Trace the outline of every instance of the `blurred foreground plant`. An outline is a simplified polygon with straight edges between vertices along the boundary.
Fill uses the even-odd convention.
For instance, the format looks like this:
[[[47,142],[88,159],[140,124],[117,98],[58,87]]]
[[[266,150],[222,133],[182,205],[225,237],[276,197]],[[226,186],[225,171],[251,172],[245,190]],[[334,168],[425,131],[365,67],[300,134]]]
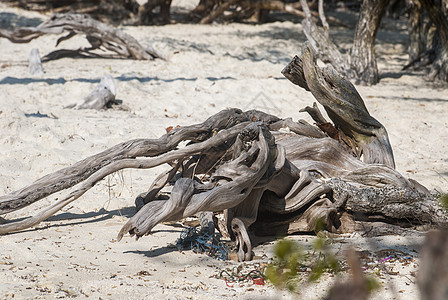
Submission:
[[[291,292],[296,293],[304,289],[301,282],[306,285],[315,282],[326,272],[336,274],[343,270],[343,263],[330,251],[329,246],[330,239],[326,238],[323,231],[319,231],[316,238],[312,243],[312,251],[308,253],[296,242],[288,239],[282,239],[277,242],[274,247],[274,253],[275,257],[272,263],[268,264],[265,275],[267,279],[274,284],[277,288],[286,289]],[[370,292],[378,288],[379,284],[375,279],[364,276],[359,258],[354,249],[348,249],[346,254],[347,256],[347,263],[352,275],[352,280],[345,282],[337,282],[330,288],[328,296],[324,299],[335,300],[339,299],[350,300],[360,300],[367,299]]]
[[[290,240],[284,239],[279,240],[274,247],[274,261],[267,266],[266,273],[267,279],[273,283],[277,288],[286,289],[292,292],[297,292],[300,285],[301,278],[305,279],[308,283],[318,280],[324,272],[337,273],[342,270],[340,263],[334,255],[329,250],[327,244],[327,238],[319,237],[312,242],[312,253],[306,253],[303,248],[299,246],[296,242]],[[306,278],[300,275],[310,273]]]
[[[438,199],[439,199],[439,201],[443,208],[445,208],[448,212],[448,193],[444,193],[440,195]]]

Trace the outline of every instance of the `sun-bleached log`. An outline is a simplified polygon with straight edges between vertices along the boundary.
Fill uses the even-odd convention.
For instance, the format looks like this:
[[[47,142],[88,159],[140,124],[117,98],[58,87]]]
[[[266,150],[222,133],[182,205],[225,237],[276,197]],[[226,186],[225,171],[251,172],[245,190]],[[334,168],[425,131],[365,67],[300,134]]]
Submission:
[[[55,14],[48,20],[35,27],[30,27],[16,28],[13,32],[5,29],[0,29],[0,36],[8,39],[14,43],[27,43],[34,39],[47,34],[59,34],[67,33],[67,35],[58,39],[56,46],[61,42],[79,34],[84,34],[92,47],[73,51],[72,55],[77,54],[100,56],[97,54],[91,54],[91,51],[97,49],[103,49],[111,51],[122,58],[130,58],[138,60],[150,60],[156,58],[167,59],[164,55],[150,47],[143,47],[135,38],[121,30],[96,20],[86,14]],[[51,53],[42,59],[44,61],[52,57]]]
[[[260,111],[223,110],[198,124],[173,128],[160,138],[131,140],[80,161],[71,166],[41,178],[29,186],[0,198],[0,214],[15,211],[59,191],[72,189],[67,195],[35,215],[22,220],[0,224],[0,234],[22,230],[37,224],[80,197],[100,180],[116,171],[128,168],[146,169],[165,164],[171,167],[156,178],[146,192],[136,198],[138,211],[123,227],[118,234],[118,241],[128,234],[138,238],[149,234],[160,222],[177,221],[190,216],[200,215],[205,230],[213,230],[217,225],[210,226],[214,213],[224,211],[225,223],[231,238],[237,241],[237,256],[240,261],[250,260],[253,256],[250,232],[262,235],[280,235],[324,229],[334,233],[343,233],[366,229],[369,234],[389,233],[394,230],[408,234],[412,226],[424,224],[440,227],[448,226],[448,216],[437,200],[420,184],[403,176],[394,169],[393,154],[384,126],[370,115],[354,86],[332,69],[321,69],[317,64],[311,48],[306,46],[301,56],[294,58],[282,73],[294,83],[311,92],[326,111],[332,122],[325,120],[317,105],[303,109],[317,122],[315,126],[301,120],[282,119]],[[172,184],[170,194],[162,194],[166,186]]]

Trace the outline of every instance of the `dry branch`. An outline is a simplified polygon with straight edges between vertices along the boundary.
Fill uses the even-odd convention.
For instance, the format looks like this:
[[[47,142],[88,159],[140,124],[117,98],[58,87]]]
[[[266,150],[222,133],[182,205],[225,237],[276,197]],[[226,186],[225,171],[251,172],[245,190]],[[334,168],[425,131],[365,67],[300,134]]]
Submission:
[[[62,41],[70,38],[77,34],[84,34],[91,45],[90,48],[74,51],[75,53],[88,54],[93,50],[103,48],[118,54],[119,57],[126,58],[131,58],[139,60],[148,60],[156,58],[160,58],[165,59],[164,55],[150,47],[145,48],[134,38],[128,34],[111,26],[95,20],[89,16],[84,14],[56,14],[46,21],[34,28],[18,28],[13,31],[0,29],[0,37],[8,38],[12,43],[27,43],[34,39],[46,34],[61,34],[65,32],[69,34],[57,40],[57,45]]]
[[[156,156],[170,151],[176,148],[180,142],[187,140],[198,142],[206,140],[216,132],[223,129],[229,129],[229,138],[238,134],[238,130],[241,130],[240,126],[233,127],[247,120],[246,116],[239,109],[223,110],[200,124],[176,128],[172,130],[158,139],[138,139],[125,142],[117,145],[97,154],[80,161],[71,166],[51,174],[45,176],[39,179],[31,185],[5,196],[0,197],[0,215],[17,210],[59,191],[72,187],[88,178],[105,167],[112,163],[127,159],[131,162],[137,157],[147,157]]]
[[[72,166],[41,178],[30,186],[0,198],[0,213],[4,214],[24,207],[55,192],[74,187],[68,195],[33,217],[24,220],[0,225],[0,234],[25,229],[38,223],[81,196],[95,184],[109,174],[125,168],[150,168],[167,163],[173,168],[158,176],[147,192],[139,196],[136,201],[140,209],[123,227],[118,235],[118,240],[128,233],[138,238],[149,233],[160,222],[173,221],[205,212],[203,224],[208,224],[212,219],[210,212],[225,211],[226,222],[230,236],[238,241],[238,260],[250,260],[253,254],[249,231],[252,230],[259,234],[286,234],[313,230],[322,223],[328,231],[339,233],[367,228],[371,221],[376,222],[371,233],[391,232],[395,225],[431,224],[445,227],[448,223],[448,217],[438,202],[420,184],[405,178],[394,169],[393,156],[385,128],[370,115],[355,88],[332,68],[319,69],[310,46],[306,46],[301,56],[295,58],[282,73],[294,83],[310,91],[323,106],[333,123],[326,122],[316,105],[305,109],[319,123],[315,127],[303,121],[294,122],[290,119],[283,120],[263,112],[232,109],[222,111],[199,124],[175,128],[158,139],[144,139],[128,141],[77,163]],[[173,179],[174,184],[169,198],[158,198],[158,194]],[[181,141],[190,141],[186,146],[178,148]],[[290,127],[290,131],[276,131],[284,126]],[[383,228],[379,221],[387,222]]]
[[[395,167],[393,155],[386,130],[377,120],[370,116],[360,96],[353,85],[342,77],[331,65],[323,69],[317,67],[315,55],[310,47],[306,47],[302,55],[302,59],[296,56],[293,60],[282,72],[290,81],[312,92],[313,96],[323,105],[330,118],[334,123],[336,127],[342,131],[344,135],[354,140],[355,144],[361,149],[352,149],[359,157],[363,156],[364,163],[377,163],[384,164],[393,168]]]
[[[447,223],[448,218],[447,213],[439,204],[439,202],[430,195],[417,191],[410,186],[406,187],[398,187],[395,185],[386,185],[381,188],[377,188],[369,186],[363,187],[357,187],[340,179],[333,179],[327,183],[332,189],[334,199],[338,206],[349,212],[357,213],[361,213],[366,216],[372,215],[377,217],[381,215],[385,219],[392,219],[405,220],[416,223],[443,225]]]
[[[42,12],[63,13],[68,13],[72,12],[79,13],[88,14],[96,19],[106,23],[119,23],[126,19],[131,18],[132,14],[136,13],[139,6],[138,2],[135,0],[0,0],[2,2],[7,4],[7,5],[19,7],[24,9]]]

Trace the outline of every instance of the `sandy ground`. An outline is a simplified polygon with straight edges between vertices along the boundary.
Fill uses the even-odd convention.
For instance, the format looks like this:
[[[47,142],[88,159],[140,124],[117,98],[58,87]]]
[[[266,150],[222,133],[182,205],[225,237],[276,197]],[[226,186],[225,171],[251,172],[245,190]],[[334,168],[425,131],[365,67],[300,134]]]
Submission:
[[[121,142],[136,138],[155,138],[163,134],[166,127],[197,123],[225,108],[259,109],[283,117],[310,119],[298,110],[314,101],[312,95],[293,85],[282,76],[280,71],[300,50],[305,38],[300,24],[287,21],[260,25],[233,24],[225,25],[191,25],[179,24],[160,27],[125,27],[121,28],[145,45],[150,45],[166,54],[170,60],[140,61],[112,59],[62,59],[44,63],[44,76],[32,76],[28,73],[27,60],[31,49],[38,48],[42,56],[54,50],[57,36],[44,36],[26,44],[14,44],[5,39],[0,40],[0,194],[4,195],[20,188],[49,173],[60,169]],[[45,222],[30,230],[0,237],[0,299],[87,297],[106,299],[234,299],[293,298],[289,293],[279,291],[269,284],[262,286],[247,282],[228,287],[224,280],[216,278],[221,270],[238,266],[237,262],[224,262],[188,251],[180,252],[173,245],[183,228],[180,223],[156,226],[153,234],[137,241],[127,236],[120,242],[115,242],[116,235],[126,220],[134,214],[133,201],[138,194],[146,190],[153,179],[164,167],[151,170],[125,170],[107,177],[82,197]],[[378,35],[377,52],[382,81],[374,87],[357,87],[369,110],[388,130],[399,172],[420,182],[431,190],[447,191],[448,181],[448,94],[446,89],[424,81],[421,74],[400,71],[408,59],[405,53],[406,31],[403,21],[387,20]],[[370,239],[355,235],[335,238],[332,246],[340,254],[349,244],[357,249],[371,251],[371,263],[366,270],[382,285],[372,299],[417,299],[418,293],[414,276],[418,266],[418,251],[424,238],[392,236]],[[63,109],[66,105],[80,102],[95,86],[104,74],[111,74],[117,86],[117,98],[123,102],[122,109],[102,111]],[[0,3],[0,27],[5,28],[13,26],[37,25],[48,17],[39,14],[6,7]],[[335,278],[327,275],[315,285],[305,285],[299,299],[317,299],[324,295]],[[244,264],[244,270],[250,270],[268,262],[272,255],[273,239],[257,246],[254,251],[260,259]],[[21,211],[3,216],[6,220],[28,216],[66,193],[49,197]],[[330,33],[342,48],[350,47],[353,30],[336,28]],[[87,44],[83,37],[76,37],[62,43],[61,48],[74,49]],[[307,248],[314,238],[309,236],[292,236]],[[389,260],[374,264],[385,257],[387,252]]]

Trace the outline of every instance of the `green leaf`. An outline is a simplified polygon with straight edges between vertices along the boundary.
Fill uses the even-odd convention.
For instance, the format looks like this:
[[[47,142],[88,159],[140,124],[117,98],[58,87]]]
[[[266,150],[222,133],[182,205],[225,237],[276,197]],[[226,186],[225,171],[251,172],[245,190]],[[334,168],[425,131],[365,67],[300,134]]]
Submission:
[[[281,260],[285,260],[286,257],[293,251],[296,246],[292,241],[284,239],[280,240],[279,240],[276,245],[274,250],[274,254]]]
[[[443,194],[439,197],[439,201],[442,207],[446,210],[448,210],[448,194]]]
[[[313,243],[313,247],[316,251],[320,251],[323,250],[324,247],[326,242],[324,238],[316,238]]]
[[[380,284],[379,283],[375,278],[371,277],[367,277],[366,279],[367,289],[369,293],[370,293],[375,290],[380,288]]]
[[[278,287],[280,287],[281,279],[277,266],[273,265],[274,264],[269,264],[267,267],[265,274],[267,279],[275,286]]]

